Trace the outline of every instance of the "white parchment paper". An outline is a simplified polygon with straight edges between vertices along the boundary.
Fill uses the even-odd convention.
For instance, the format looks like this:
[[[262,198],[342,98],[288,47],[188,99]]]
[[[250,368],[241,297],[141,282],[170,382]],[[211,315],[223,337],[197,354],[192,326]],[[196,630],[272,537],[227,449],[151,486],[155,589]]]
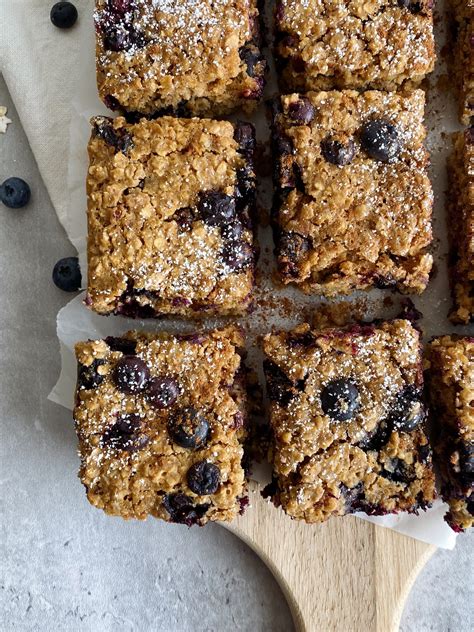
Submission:
[[[437,272],[425,293],[413,301],[424,316],[421,322],[426,337],[454,331],[446,317],[450,303],[446,264],[447,249],[444,206],[444,191],[446,187],[445,159],[450,149],[449,133],[458,129],[454,97],[440,87],[443,83],[440,79],[447,70],[439,59],[437,70],[429,80],[427,106],[428,147],[432,161],[431,176],[435,194],[434,225],[435,238],[434,250]],[[69,154],[68,189],[71,196],[68,211],[60,214],[60,219],[79,254],[83,278],[86,279],[86,199],[85,182],[87,170],[87,144],[90,133],[89,117],[99,114],[109,114],[98,98],[95,82],[94,35],[92,16],[84,16],[90,23],[88,28],[83,29],[82,60],[75,93],[72,97],[76,116],[71,124]],[[137,321],[114,316],[105,317],[94,314],[82,304],[84,295],[75,298],[58,313],[57,331],[61,346],[62,370],[58,381],[48,398],[72,410],[76,375],[76,365],[73,352],[74,345],[78,340],[101,338],[110,335],[118,335],[132,328],[143,328],[147,330],[189,330],[197,326],[181,320],[151,321]],[[258,232],[261,249],[259,286],[257,290],[257,308],[252,315],[239,321],[247,333],[249,361],[261,376],[261,359],[257,340],[259,335],[274,327],[290,327],[311,317],[311,313],[322,301],[315,297],[308,297],[291,288],[280,289],[273,286],[271,279],[272,265],[272,240],[269,227],[261,227]],[[403,514],[381,517],[370,517],[358,512],[358,517],[443,548],[454,548],[456,536],[442,519],[447,507],[438,500],[431,509],[416,516]],[[365,317],[389,317],[398,314],[400,298],[393,297],[393,305],[388,307],[381,302],[387,294],[375,289],[366,296]],[[259,202],[263,209],[262,217],[269,211],[271,202],[271,182],[265,177],[259,185]],[[258,139],[263,142],[269,138],[263,105],[251,120],[256,125]],[[441,18],[436,21],[438,50],[444,45],[444,22],[443,9],[440,5],[437,10]],[[266,96],[276,93],[273,68]],[[220,325],[219,319],[207,319],[204,323],[205,327]],[[462,333],[468,329],[457,327],[456,331]],[[349,299],[360,301],[360,296]]]

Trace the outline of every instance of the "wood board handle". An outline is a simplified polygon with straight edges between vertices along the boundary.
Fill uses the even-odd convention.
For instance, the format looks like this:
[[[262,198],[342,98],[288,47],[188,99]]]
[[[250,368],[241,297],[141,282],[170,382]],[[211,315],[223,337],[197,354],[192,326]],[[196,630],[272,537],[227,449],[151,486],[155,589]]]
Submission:
[[[261,497],[258,485],[252,482],[250,494],[251,508],[241,517],[227,527],[253,549],[267,565],[279,583],[289,603],[297,630],[303,632],[396,632],[407,596],[418,573],[434,552],[434,547],[351,516],[332,520],[322,525],[310,525],[292,520]]]

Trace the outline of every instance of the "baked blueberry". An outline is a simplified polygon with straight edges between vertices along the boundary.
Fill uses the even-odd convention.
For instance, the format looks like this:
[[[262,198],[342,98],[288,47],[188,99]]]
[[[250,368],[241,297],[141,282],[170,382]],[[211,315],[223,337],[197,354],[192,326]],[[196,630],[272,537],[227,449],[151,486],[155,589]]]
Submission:
[[[404,461],[398,458],[393,458],[384,464],[384,468],[380,473],[381,476],[395,482],[408,484],[414,479],[414,473],[408,464]]]
[[[194,524],[198,524],[200,520],[205,514],[211,505],[205,504],[194,505],[192,498],[182,493],[177,493],[175,494],[168,494],[163,497],[163,504],[170,516],[172,522],[180,524],[185,524],[190,527]]]
[[[180,392],[178,384],[173,378],[164,376],[153,377],[148,383],[147,390],[147,399],[152,407],[158,409],[164,409],[168,408],[174,404],[178,397]]]
[[[131,40],[129,31],[121,27],[108,28],[110,29],[105,33],[104,42],[104,47],[108,50],[114,52],[118,52],[125,51],[129,49],[131,45]]]
[[[399,431],[410,432],[414,430],[425,418],[425,412],[423,404],[421,391],[413,385],[407,385],[397,396],[390,410],[387,418],[389,426]]]
[[[255,77],[255,71],[258,64],[262,61],[262,57],[257,49],[253,47],[249,46],[245,46],[239,49],[239,55],[242,60],[246,65],[247,74],[251,77]]]
[[[264,360],[264,367],[267,385],[267,391],[270,400],[275,401],[285,408],[298,394],[304,390],[305,385],[304,380],[299,380],[295,382],[290,379],[279,366],[269,360]]]
[[[297,124],[306,125],[310,123],[313,120],[315,112],[314,107],[311,103],[307,97],[300,97],[297,102],[292,102],[288,107],[288,115],[291,120]]]
[[[141,433],[141,420],[139,416],[135,414],[125,414],[119,416],[116,422],[111,426],[107,428],[102,437],[102,444],[116,450],[123,450],[128,452],[132,452],[145,446],[148,440],[146,436]]]
[[[135,355],[126,355],[119,359],[114,369],[113,376],[114,381],[118,389],[123,393],[132,394],[138,393],[144,390],[150,377],[149,369],[144,361]]]
[[[191,466],[187,473],[187,480],[189,488],[197,495],[207,495],[214,494],[217,490],[220,484],[220,470],[215,464],[204,461],[200,461]]]
[[[135,354],[137,344],[135,340],[125,338],[109,336],[104,339],[106,343],[112,351],[122,352],[125,355],[131,355]]]
[[[120,151],[125,154],[127,153],[129,149],[133,147],[133,140],[131,135],[124,130],[117,130],[113,128],[112,119],[108,117],[99,116],[94,119],[94,126],[95,134],[110,146],[114,147],[117,152]]]
[[[465,443],[462,447],[459,452],[459,466],[461,475],[464,479],[472,481],[474,477],[474,443]]]
[[[355,144],[351,138],[345,143],[333,138],[328,137],[321,142],[321,151],[324,158],[329,163],[339,166],[345,166],[351,163],[355,155]]]
[[[234,219],[236,210],[235,201],[234,197],[228,195],[220,191],[209,191],[201,194],[198,204],[198,208],[200,215],[205,223],[212,226],[222,226]]]
[[[95,359],[91,364],[87,366],[83,364],[79,364],[78,377],[78,384],[81,389],[90,390],[100,385],[104,381],[104,376],[97,371],[99,367],[105,364],[105,359]]]
[[[336,421],[347,421],[353,418],[359,407],[359,393],[356,385],[353,380],[345,378],[339,378],[330,381],[326,384],[321,392],[321,406],[324,413]]]
[[[279,262],[282,273],[290,276],[297,277],[299,273],[298,264],[310,249],[311,245],[310,239],[304,236],[294,232],[282,232],[278,241],[278,250],[277,254],[280,259],[286,259],[286,261],[281,261]]]
[[[381,162],[391,162],[397,157],[401,149],[399,134],[396,127],[387,121],[382,119],[374,119],[365,123],[362,127],[360,133],[360,141],[363,148],[370,157]]]
[[[222,258],[224,262],[232,271],[237,272],[251,265],[253,261],[254,255],[253,249],[248,243],[237,240],[233,240],[226,243],[223,249]]]
[[[195,218],[193,209],[189,207],[184,207],[175,211],[172,218],[178,225],[182,231],[187,231],[191,230],[193,222],[195,221]]]
[[[255,130],[254,126],[250,123],[239,121],[235,124],[234,137],[235,141],[238,143],[240,152],[246,155],[251,155],[254,151],[256,142],[255,139]]]
[[[82,278],[78,257],[67,257],[59,260],[55,265],[53,269],[52,276],[53,281],[57,287],[67,292],[76,292],[81,288]]]
[[[54,26],[63,29],[69,29],[77,22],[78,14],[76,7],[71,2],[65,1],[60,1],[53,5],[50,12],[50,19]]]
[[[411,13],[415,14],[419,13],[422,9],[422,3],[417,0],[398,0],[398,6],[401,8],[407,8]]]
[[[0,186],[0,201],[7,207],[15,209],[21,208],[28,204],[31,196],[31,191],[29,186],[23,179],[16,177],[12,177],[5,180]]]
[[[195,408],[191,407],[182,408],[176,411],[171,417],[168,426],[169,433],[173,441],[180,446],[186,448],[194,450],[198,449],[204,446],[208,439],[210,431],[209,421],[198,411]]]

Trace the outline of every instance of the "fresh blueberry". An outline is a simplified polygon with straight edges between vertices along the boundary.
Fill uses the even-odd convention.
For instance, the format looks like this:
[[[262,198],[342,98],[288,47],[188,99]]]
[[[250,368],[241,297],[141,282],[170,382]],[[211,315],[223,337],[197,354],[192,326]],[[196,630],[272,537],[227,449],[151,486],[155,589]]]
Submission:
[[[409,432],[415,430],[417,426],[425,420],[425,412],[423,404],[421,391],[413,385],[407,385],[397,396],[389,412],[387,420],[390,427],[398,431]]]
[[[203,447],[207,442],[210,430],[209,423],[202,414],[192,407],[186,407],[177,411],[171,417],[168,426],[169,433],[173,441],[180,446],[186,448],[194,450]]]
[[[146,436],[141,433],[141,421],[139,416],[135,414],[126,414],[118,417],[117,421],[113,425],[106,429],[102,438],[102,444],[116,450],[123,450],[128,452],[132,452],[145,446],[148,440]]]
[[[264,368],[269,399],[278,403],[283,407],[287,406],[298,394],[304,390],[305,384],[303,379],[296,382],[291,381],[281,368],[277,365],[269,360],[264,360]]]
[[[157,409],[164,409],[173,405],[177,399],[180,392],[178,384],[173,378],[163,376],[159,376],[151,379],[148,384],[147,389],[147,398],[151,406]]]
[[[355,143],[350,139],[345,143],[340,142],[339,140],[328,137],[321,142],[321,151],[324,158],[329,163],[339,166],[345,166],[351,163],[355,155]]]
[[[363,148],[371,158],[384,162],[391,162],[396,158],[401,149],[399,134],[396,127],[392,124],[382,119],[373,119],[364,124],[360,132],[360,140]]]
[[[198,209],[204,222],[212,226],[222,226],[234,219],[236,210],[235,202],[235,198],[228,195],[220,191],[209,191],[201,194],[198,204]]]
[[[53,269],[52,278],[56,286],[64,291],[71,292],[76,292],[81,288],[82,278],[78,257],[67,257],[59,260],[55,265]]]
[[[3,182],[0,187],[0,201],[7,207],[16,209],[24,207],[29,202],[31,195],[30,187],[22,178],[12,177]]]
[[[54,26],[63,29],[69,29],[75,24],[78,18],[78,13],[76,7],[71,2],[65,1],[60,1],[53,5],[50,12],[50,19]]]
[[[112,351],[122,352],[125,355],[132,355],[135,353],[137,344],[135,340],[125,338],[109,336],[104,339],[106,343]]]
[[[172,522],[180,524],[185,524],[189,527],[195,524],[198,524],[209,508],[210,504],[204,504],[194,505],[192,498],[182,493],[177,493],[175,494],[168,494],[163,497],[163,504],[170,516]]]
[[[145,362],[136,356],[132,355],[128,355],[120,358],[115,366],[113,374],[113,378],[118,390],[124,393],[131,394],[139,393],[144,390],[147,384],[150,374],[149,370]]]
[[[96,359],[88,366],[81,364],[79,365],[78,376],[78,386],[83,389],[90,390],[100,385],[104,381],[104,376],[98,373],[98,367],[105,364],[105,359]]]
[[[323,412],[334,420],[341,421],[347,421],[353,418],[359,407],[359,393],[356,385],[353,380],[343,378],[340,378],[329,381],[323,388],[321,392],[321,404]]]
[[[220,484],[220,469],[215,465],[206,461],[202,461],[193,464],[187,473],[187,480],[189,488],[197,495],[207,495],[214,494],[217,490]]]
[[[307,97],[302,97],[297,101],[291,103],[288,108],[288,115],[290,119],[294,122],[298,124],[307,125],[313,120],[315,112],[314,106],[311,103]]]

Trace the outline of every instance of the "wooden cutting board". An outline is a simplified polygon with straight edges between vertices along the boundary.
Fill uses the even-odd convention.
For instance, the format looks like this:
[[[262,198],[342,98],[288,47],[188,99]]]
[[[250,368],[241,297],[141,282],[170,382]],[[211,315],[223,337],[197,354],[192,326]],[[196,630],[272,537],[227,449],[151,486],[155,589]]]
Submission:
[[[396,632],[407,596],[419,572],[437,548],[351,516],[333,519],[322,525],[309,525],[292,520],[261,497],[258,485],[252,482],[250,495],[251,509],[227,528],[251,547],[267,565],[279,583],[289,603],[297,630],[303,632]]]

